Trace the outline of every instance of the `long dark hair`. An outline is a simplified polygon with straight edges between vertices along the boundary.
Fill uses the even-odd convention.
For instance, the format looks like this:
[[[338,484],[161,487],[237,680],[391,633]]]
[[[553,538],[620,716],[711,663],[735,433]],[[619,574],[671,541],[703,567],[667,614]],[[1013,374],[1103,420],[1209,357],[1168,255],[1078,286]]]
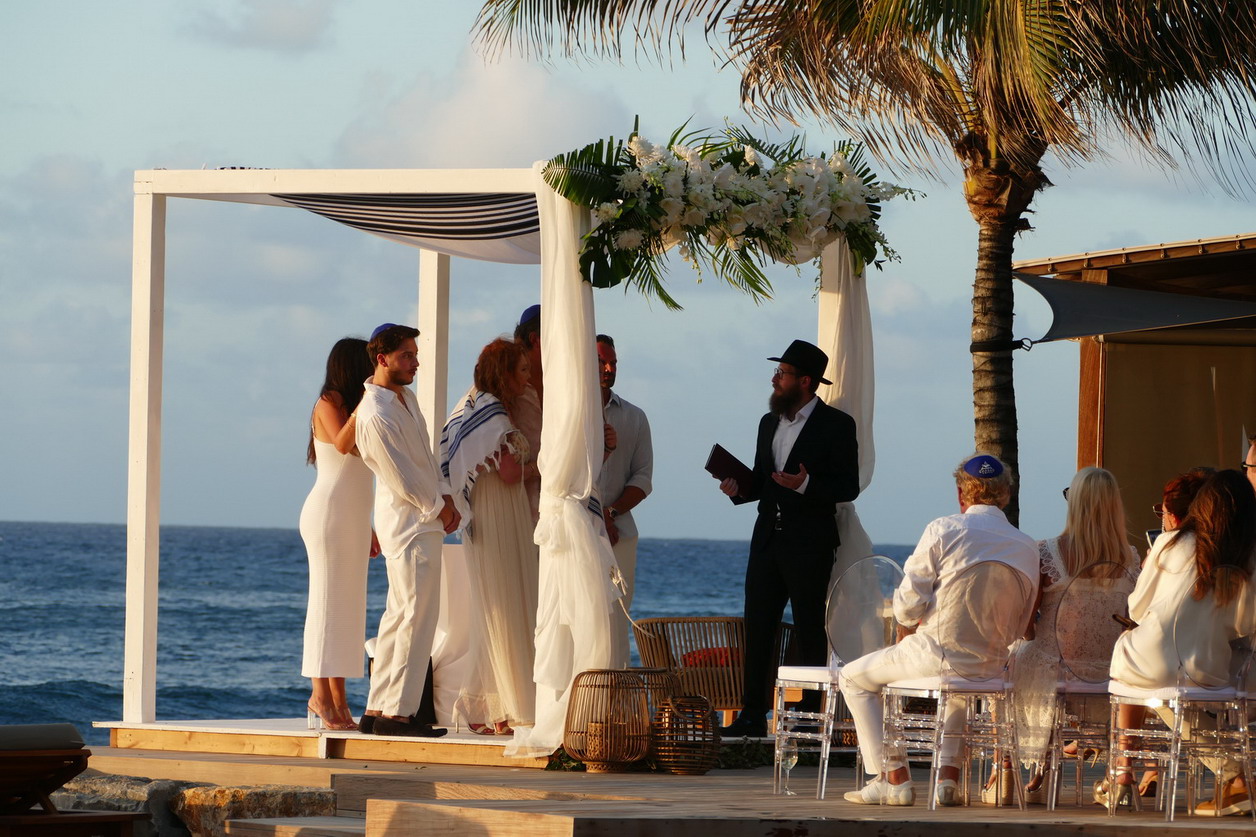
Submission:
[[[1199,601],[1215,587],[1218,604],[1227,604],[1239,590],[1234,573],[1220,572],[1222,567],[1238,569],[1245,577],[1251,575],[1256,549],[1256,494],[1247,479],[1235,469],[1220,470],[1209,477],[1200,488],[1189,508],[1186,517],[1170,542],[1175,543],[1188,532],[1194,535],[1197,578],[1192,594]]]
[[[359,338],[341,338],[334,344],[327,359],[325,380],[320,393],[320,398],[334,392],[340,395],[346,414],[351,413],[361,400],[364,390],[363,382],[374,374],[374,367],[367,351],[367,342]],[[313,425],[312,420],[307,451],[307,463],[314,464],[315,460]]]

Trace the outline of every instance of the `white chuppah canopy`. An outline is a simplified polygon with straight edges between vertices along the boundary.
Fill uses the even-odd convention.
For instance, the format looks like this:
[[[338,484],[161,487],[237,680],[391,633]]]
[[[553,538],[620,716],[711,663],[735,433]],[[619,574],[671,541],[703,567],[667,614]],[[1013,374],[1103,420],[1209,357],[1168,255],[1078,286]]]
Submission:
[[[542,502],[537,538],[541,551],[540,607],[537,636],[537,727],[517,737],[513,747],[522,754],[553,751],[561,742],[568,686],[579,671],[609,665],[609,612],[618,594],[611,581],[614,560],[599,519],[586,509],[601,461],[602,431],[595,353],[592,288],[578,277],[577,254],[590,217],[544,185],[538,164],[531,170],[300,170],[137,171],[135,179],[127,550],[127,591],[123,705],[123,723],[144,724],[155,722],[161,454],[161,403],[167,198],[176,197],[306,208],[355,227],[421,248],[418,317],[422,369],[418,390],[421,409],[438,424],[446,414],[449,254],[517,263],[536,263],[536,241],[540,240],[542,331],[546,401],[541,458]],[[825,249],[817,343],[831,355],[829,376],[835,383],[823,397],[855,417],[859,432],[862,487],[870,482],[873,462],[871,331],[863,276],[852,273],[849,253],[841,243]],[[872,550],[851,506],[839,511],[843,547],[838,559],[842,566]],[[532,194],[539,205],[539,232],[529,219]]]

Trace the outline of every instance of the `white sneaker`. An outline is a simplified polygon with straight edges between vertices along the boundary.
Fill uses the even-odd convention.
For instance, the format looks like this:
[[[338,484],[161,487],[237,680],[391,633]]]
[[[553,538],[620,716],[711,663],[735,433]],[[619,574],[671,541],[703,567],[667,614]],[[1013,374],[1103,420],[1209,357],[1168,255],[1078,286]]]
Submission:
[[[914,783],[909,780],[901,784],[895,785],[889,783],[883,779],[877,779],[866,784],[861,790],[844,793],[845,800],[856,804],[873,805],[909,806],[914,805],[915,799]]]
[[[935,795],[937,805],[947,807],[954,807],[962,804],[958,790],[958,784],[956,780],[938,780]]]

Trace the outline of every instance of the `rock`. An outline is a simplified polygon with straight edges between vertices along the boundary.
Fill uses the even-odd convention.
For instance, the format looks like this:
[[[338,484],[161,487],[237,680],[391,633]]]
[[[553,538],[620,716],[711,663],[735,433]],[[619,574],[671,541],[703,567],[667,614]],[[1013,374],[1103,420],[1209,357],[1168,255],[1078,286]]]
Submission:
[[[188,788],[201,786],[196,783],[107,774],[89,768],[50,796],[59,809],[73,808],[92,810],[138,812],[147,813],[150,820],[135,822],[133,837],[189,837],[189,831],[173,810],[173,797]]]
[[[237,787],[190,787],[178,793],[174,801],[174,810],[195,837],[225,837],[225,821],[232,819],[248,819],[281,817],[331,816],[335,814],[335,794],[331,789],[293,786],[262,785]]]

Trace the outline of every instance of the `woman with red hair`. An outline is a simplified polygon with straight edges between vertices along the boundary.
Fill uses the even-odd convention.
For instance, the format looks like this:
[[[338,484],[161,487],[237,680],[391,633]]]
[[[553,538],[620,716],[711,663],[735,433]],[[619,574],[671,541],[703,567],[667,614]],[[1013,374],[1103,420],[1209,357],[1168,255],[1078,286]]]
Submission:
[[[455,721],[467,718],[473,731],[485,734],[510,734],[514,725],[532,725],[534,718],[533,670],[538,578],[538,550],[533,541],[533,521],[523,479],[536,473],[534,457],[512,414],[529,382],[530,363],[523,346],[500,337],[484,347],[475,366],[474,385],[461,404],[451,415],[442,434],[442,463],[462,517],[464,554],[471,585],[470,594],[478,600],[473,612],[474,670],[463,683],[454,710]]]

